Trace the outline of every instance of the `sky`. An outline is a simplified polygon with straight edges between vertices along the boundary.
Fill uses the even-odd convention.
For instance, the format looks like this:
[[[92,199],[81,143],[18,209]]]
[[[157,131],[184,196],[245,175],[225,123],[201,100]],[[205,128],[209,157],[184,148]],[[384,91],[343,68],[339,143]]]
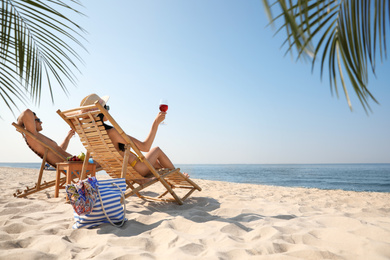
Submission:
[[[366,113],[349,87],[353,110],[349,109],[343,93],[336,94],[331,92],[326,71],[321,82],[319,63],[311,72],[311,63],[298,61],[285,54],[286,49],[281,46],[285,38],[284,32],[275,35],[275,30],[270,27],[261,1],[209,0],[184,1],[180,0],[152,1],[117,0],[111,1],[83,1],[84,7],[80,9],[87,16],[73,18],[88,31],[84,45],[89,52],[78,50],[85,63],[79,66],[82,74],[78,74],[77,86],[68,85],[69,95],[65,94],[59,87],[54,86],[54,105],[49,97],[47,86],[42,89],[43,93],[40,105],[32,103],[19,105],[20,111],[15,110],[15,117],[1,102],[0,111],[2,128],[0,138],[0,162],[40,162],[39,158],[28,148],[20,135],[11,124],[23,109],[29,108],[37,113],[43,122],[43,133],[61,144],[70,127],[56,114],[57,109],[65,110],[78,107],[82,99],[89,94],[109,95],[110,113],[126,133],[141,140],[145,139],[158,112],[160,98],[168,98],[169,108],[165,126],[160,126],[153,145],[162,148],[175,164],[300,164],[323,163],[390,163],[390,60],[377,64],[376,77],[371,74],[369,80],[369,89],[380,104],[370,102],[372,113]],[[78,154],[85,151],[77,136],[70,141],[68,152]]]

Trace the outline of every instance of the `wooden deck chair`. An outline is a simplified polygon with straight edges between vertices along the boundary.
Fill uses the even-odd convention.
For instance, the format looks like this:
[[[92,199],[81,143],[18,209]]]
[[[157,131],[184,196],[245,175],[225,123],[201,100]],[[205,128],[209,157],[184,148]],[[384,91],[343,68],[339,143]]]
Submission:
[[[34,187],[30,187],[26,186],[26,187],[22,192],[19,188],[14,194],[14,196],[20,198],[25,197],[29,195],[34,193],[56,185],[56,180],[54,179],[48,182],[44,181],[42,182],[43,173],[47,164],[51,165],[52,167],[56,168],[56,164],[52,162],[47,161],[47,156],[49,151],[55,154],[64,161],[66,161],[66,157],[57,152],[54,148],[47,144],[39,140],[35,135],[24,128],[13,122],[12,124],[16,129],[17,131],[21,133],[29,148],[41,158],[42,160],[41,166],[39,172],[38,179]],[[27,141],[26,136],[28,136],[32,138],[38,142],[44,147],[45,147],[45,151],[43,155],[40,154],[33,150]],[[64,188],[66,181],[66,174],[64,171],[63,173],[65,176],[61,178],[60,177],[59,188]],[[85,176],[85,171],[83,166],[81,173],[76,174],[77,176],[72,177],[80,177],[83,173]]]
[[[166,169],[157,170],[152,165],[144,156],[104,107],[100,103],[96,102],[95,104],[65,111],[56,111],[78,134],[82,143],[94,160],[98,162],[103,169],[113,178],[126,178],[128,189],[126,192],[126,197],[134,195],[146,200],[169,201],[175,201],[181,206],[184,200],[190,196],[196,190],[201,191],[201,188],[194,182],[181,173],[179,168],[170,170]],[[99,117],[100,113],[104,114],[111,124],[122,136],[126,142],[124,156],[117,151],[107,133]],[[131,167],[128,161],[130,150],[131,148],[140,161],[145,163],[155,178],[150,178],[146,179]],[[141,194],[140,191],[155,183],[161,183],[165,188],[165,192],[158,196],[151,197]],[[141,179],[149,181],[142,184],[137,184]],[[180,191],[184,196],[180,196],[175,191]],[[173,198],[165,198],[169,193]]]

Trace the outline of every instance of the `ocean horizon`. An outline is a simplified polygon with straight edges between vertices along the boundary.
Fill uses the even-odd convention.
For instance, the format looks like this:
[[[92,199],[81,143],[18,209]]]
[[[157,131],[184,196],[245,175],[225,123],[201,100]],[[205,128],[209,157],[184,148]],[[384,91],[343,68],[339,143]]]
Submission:
[[[390,192],[390,163],[360,163],[356,164],[177,164],[176,167],[181,168],[182,171],[189,173],[192,178],[199,179],[231,182],[236,183],[246,183],[290,187],[296,187],[311,188],[354,191],[381,192]],[[42,163],[0,163],[0,167],[27,168],[32,168],[39,169]],[[103,171],[97,174],[104,174]]]

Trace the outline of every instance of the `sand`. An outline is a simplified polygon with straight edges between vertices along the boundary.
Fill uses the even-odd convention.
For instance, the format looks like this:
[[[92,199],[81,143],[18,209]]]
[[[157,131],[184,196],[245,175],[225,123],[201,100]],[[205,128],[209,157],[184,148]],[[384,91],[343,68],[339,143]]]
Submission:
[[[106,224],[94,229],[86,229],[72,230],[73,214],[70,204],[65,203],[65,192],[61,189],[59,198],[54,198],[54,188],[50,188],[23,199],[12,197],[16,189],[32,184],[37,179],[37,170],[16,168],[0,168],[0,190],[2,195],[0,199],[0,259],[196,259],[354,259],[390,259],[390,193],[362,192],[293,188],[199,180],[194,180],[204,189],[200,192],[195,192],[182,206],[172,203],[147,202],[135,197],[127,198],[126,207],[128,221],[121,229]],[[46,172],[45,176],[54,178],[54,172]],[[162,188],[156,185],[150,193]],[[99,175],[98,178],[105,179],[109,176]]]

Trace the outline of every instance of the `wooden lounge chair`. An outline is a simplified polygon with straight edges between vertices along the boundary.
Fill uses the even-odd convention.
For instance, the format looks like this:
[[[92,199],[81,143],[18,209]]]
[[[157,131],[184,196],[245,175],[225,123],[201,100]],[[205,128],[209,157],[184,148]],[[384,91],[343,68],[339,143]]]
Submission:
[[[95,104],[65,111],[56,111],[78,134],[83,145],[93,158],[112,178],[126,178],[127,186],[126,197],[134,195],[146,200],[169,201],[175,201],[182,206],[184,200],[190,196],[196,190],[202,189],[194,182],[181,173],[179,168],[170,170],[166,169],[157,170],[152,165],[144,156],[104,107],[96,101]],[[107,133],[99,117],[100,113],[104,114],[111,124],[122,136],[126,142],[124,156],[117,151]],[[128,164],[128,159],[131,148],[141,161],[146,164],[154,178],[146,178],[142,176]],[[140,191],[155,183],[160,183],[164,186],[166,191],[160,195],[151,197],[140,193]],[[162,198],[169,193],[174,198]],[[179,197],[179,191],[184,195]]]
[[[36,192],[55,186],[55,194],[58,194],[58,189],[65,187],[66,182],[66,171],[61,171],[65,176],[58,179],[58,183],[56,183],[56,179],[49,181],[42,181],[43,173],[46,168],[48,164],[55,168],[57,167],[55,163],[47,161],[47,156],[49,152],[53,153],[64,161],[66,161],[66,157],[57,152],[54,148],[47,144],[39,140],[35,135],[19,125],[13,122],[12,124],[16,129],[17,131],[21,133],[27,144],[32,151],[42,158],[41,166],[39,172],[38,179],[34,187],[30,187],[26,186],[26,187],[22,192],[19,188],[14,194],[14,196],[20,198],[25,197]],[[26,136],[28,136],[32,138],[36,141],[40,143],[44,148],[45,146],[45,151],[43,155],[38,153],[31,148],[27,141]],[[83,166],[82,172],[78,173],[72,173],[77,176],[71,176],[72,180],[75,177],[79,177],[86,174]]]

